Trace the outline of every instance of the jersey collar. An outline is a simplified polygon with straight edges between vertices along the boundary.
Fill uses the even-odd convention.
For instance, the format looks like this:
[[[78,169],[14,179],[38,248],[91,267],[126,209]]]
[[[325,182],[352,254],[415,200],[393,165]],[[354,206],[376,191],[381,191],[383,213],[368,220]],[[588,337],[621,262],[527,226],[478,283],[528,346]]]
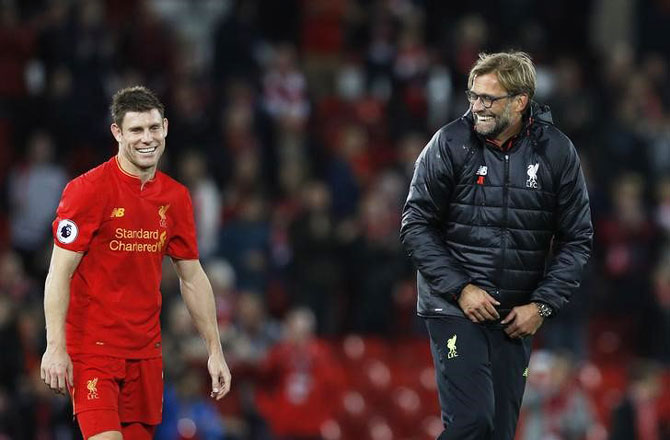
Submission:
[[[118,160],[118,157],[115,155],[113,159],[114,161],[114,167],[121,179],[129,184],[134,187],[138,187],[138,190],[142,190],[153,184],[156,180],[156,174],[149,180],[144,183],[143,186],[139,176],[129,173],[122,168]]]

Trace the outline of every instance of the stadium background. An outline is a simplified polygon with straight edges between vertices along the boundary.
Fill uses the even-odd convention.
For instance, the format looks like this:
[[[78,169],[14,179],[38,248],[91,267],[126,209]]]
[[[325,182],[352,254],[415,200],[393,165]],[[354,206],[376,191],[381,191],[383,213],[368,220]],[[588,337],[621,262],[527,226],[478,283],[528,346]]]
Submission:
[[[466,76],[478,52],[521,48],[532,55],[538,67],[537,100],[551,105],[556,124],[570,136],[580,152],[589,187],[596,230],[595,251],[583,284],[569,308],[546,324],[535,342],[518,439],[590,439],[619,438],[662,439],[670,430],[670,55],[670,3],[666,0],[467,1],[415,0],[80,0],[2,0],[0,12],[0,439],[77,439],[67,399],[53,396],[39,379],[39,361],[44,348],[43,287],[50,249],[49,227],[65,181],[114,155],[107,106],[115,89],[141,83],[155,90],[166,105],[170,126],[162,168],[188,186],[194,199],[201,254],[216,294],[221,335],[234,378],[232,393],[218,405],[207,398],[206,354],[178,296],[178,284],[171,269],[165,271],[162,291],[166,381],[165,420],[157,438],[240,439],[307,438],[392,440],[434,438],[440,424],[428,347],[422,324],[414,316],[414,272],[398,244],[399,215],[415,158],[436,128],[466,111]]]

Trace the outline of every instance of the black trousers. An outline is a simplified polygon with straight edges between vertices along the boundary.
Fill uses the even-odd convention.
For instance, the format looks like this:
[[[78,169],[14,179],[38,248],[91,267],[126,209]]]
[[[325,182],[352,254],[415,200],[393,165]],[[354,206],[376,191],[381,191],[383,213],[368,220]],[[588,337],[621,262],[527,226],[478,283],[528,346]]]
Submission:
[[[445,429],[437,440],[513,440],[526,381],[527,369],[531,347],[531,338],[510,339],[499,324],[486,325],[476,324],[463,317],[449,317],[425,319],[430,337],[432,355],[436,372],[442,419]]]

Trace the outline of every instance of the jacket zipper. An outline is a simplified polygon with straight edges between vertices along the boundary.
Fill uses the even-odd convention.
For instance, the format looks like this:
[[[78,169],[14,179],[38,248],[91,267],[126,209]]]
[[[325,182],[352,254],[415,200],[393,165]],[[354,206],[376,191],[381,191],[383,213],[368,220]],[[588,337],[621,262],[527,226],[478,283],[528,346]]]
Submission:
[[[506,254],[507,240],[508,207],[509,193],[509,154],[505,154],[504,158],[505,160],[503,194],[503,222],[501,230],[501,258],[499,262],[498,273],[498,288],[500,289],[503,279],[503,271],[505,258]]]

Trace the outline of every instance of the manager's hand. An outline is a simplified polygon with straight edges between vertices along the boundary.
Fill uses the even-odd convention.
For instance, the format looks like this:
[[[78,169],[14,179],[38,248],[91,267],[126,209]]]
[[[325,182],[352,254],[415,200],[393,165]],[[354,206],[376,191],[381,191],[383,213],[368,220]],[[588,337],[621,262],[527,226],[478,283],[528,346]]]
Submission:
[[[494,306],[501,305],[498,301],[482,289],[472,284],[468,284],[463,289],[458,299],[458,304],[468,318],[475,323],[499,319],[499,315]]]
[[[543,323],[544,318],[538,314],[538,309],[535,303],[531,303],[521,306],[514,307],[501,323],[501,324],[505,325],[505,331],[510,338],[519,338],[534,335]]]
[[[71,359],[64,347],[52,346],[48,345],[46,350],[42,358],[41,367],[40,371],[42,380],[55,392],[59,394],[66,394],[68,386],[73,386],[73,367]]]

